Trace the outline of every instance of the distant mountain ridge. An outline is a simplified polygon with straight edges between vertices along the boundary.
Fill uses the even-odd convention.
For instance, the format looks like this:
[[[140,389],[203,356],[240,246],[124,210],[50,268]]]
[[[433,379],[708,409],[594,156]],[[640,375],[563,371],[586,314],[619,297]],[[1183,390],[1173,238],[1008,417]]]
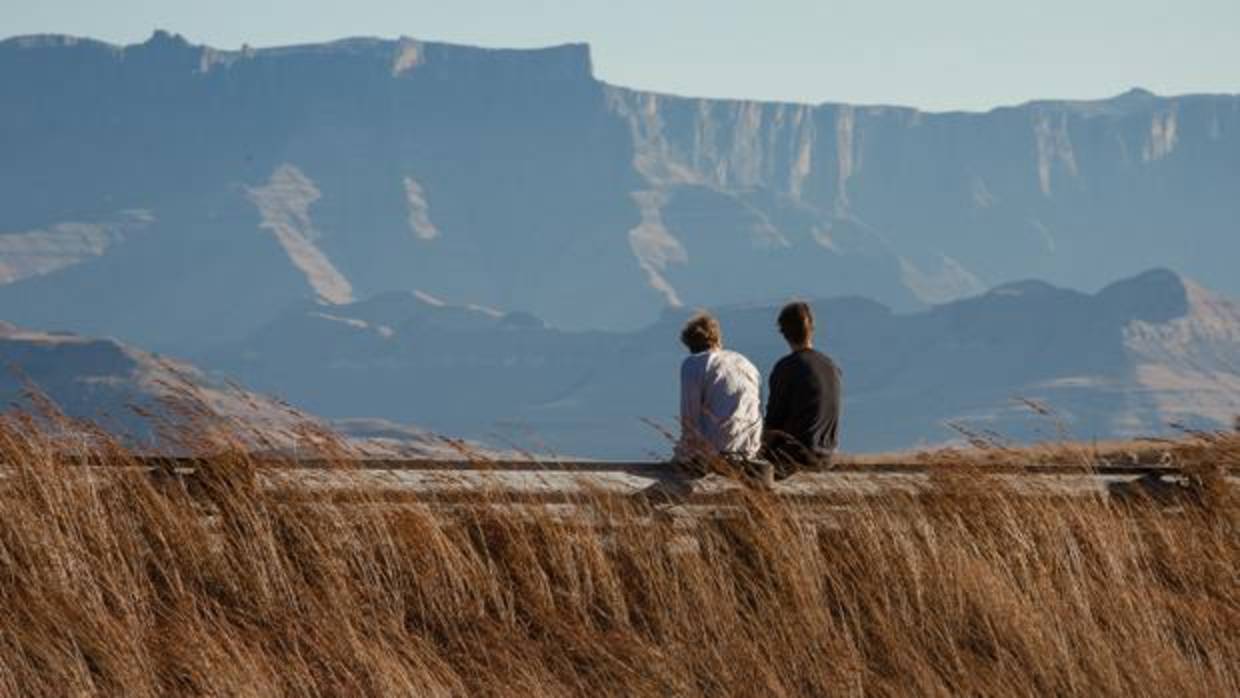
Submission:
[[[235,420],[275,443],[289,443],[299,422],[311,419],[274,400],[236,388],[210,378],[188,362],[158,356],[110,338],[96,338],[23,329],[9,323],[0,323],[0,405],[36,413],[40,408],[32,393],[47,399],[66,416],[89,421],[141,448],[159,442],[158,421],[175,422],[185,416],[176,414],[176,405],[200,407],[225,420]]]
[[[479,49],[412,40],[351,39],[315,45],[222,52],[158,31],[148,42],[126,47],[60,36],[18,37],[0,43],[0,255],[0,316],[28,326],[116,336],[152,348],[190,354],[207,342],[235,343],[302,298],[342,305],[392,290],[421,291],[455,304],[525,311],[567,329],[634,330],[656,320],[666,308],[852,294],[907,311],[966,297],[1011,279],[1034,277],[1081,290],[1155,266],[1170,266],[1224,293],[1240,293],[1233,262],[1240,254],[1234,223],[1240,213],[1240,96],[1159,97],[1140,90],[1097,102],[1041,101],[979,113],[927,113],[899,107],[790,104],[683,98],[606,85],[593,77],[588,46],[577,44],[534,50]]]
[[[1086,294],[1035,281],[1004,284],[985,293],[918,312],[900,314],[871,300],[850,297],[813,301],[820,325],[819,343],[843,367],[846,402],[841,445],[851,451],[876,451],[944,443],[959,438],[950,423],[1019,440],[1059,438],[1061,425],[1072,438],[1096,439],[1170,434],[1172,422],[1195,428],[1226,428],[1240,411],[1240,305],[1165,270],[1153,270]],[[678,367],[685,354],[677,339],[686,311],[670,311],[654,324],[633,332],[564,332],[530,318],[454,307],[410,294],[386,294],[380,298],[341,306],[299,305],[237,345],[200,358],[200,362],[331,417],[370,415],[421,424],[435,430],[553,453],[630,458],[667,455],[669,444],[645,419],[675,433]],[[717,309],[727,346],[747,354],[765,374],[786,349],[774,328],[778,305],[747,304]],[[1040,417],[1017,399],[1041,401],[1057,413],[1054,420]]]
[[[0,403],[4,410],[22,411],[28,416],[44,416],[45,400],[64,416],[101,428],[139,453],[178,452],[185,445],[167,439],[166,426],[187,427],[196,438],[206,439],[208,430],[218,430],[231,444],[261,451],[275,450],[306,455],[323,446],[321,434],[332,430],[340,441],[331,447],[346,445],[357,457],[386,457],[390,456],[460,458],[463,452],[484,456],[498,454],[475,443],[458,442],[454,445],[424,430],[379,419],[344,420],[334,423],[206,373],[187,361],[152,354],[114,339],[35,331],[0,321]],[[81,445],[85,432],[78,426],[70,426],[65,436],[71,445]],[[60,425],[49,425],[51,434],[58,434]]]

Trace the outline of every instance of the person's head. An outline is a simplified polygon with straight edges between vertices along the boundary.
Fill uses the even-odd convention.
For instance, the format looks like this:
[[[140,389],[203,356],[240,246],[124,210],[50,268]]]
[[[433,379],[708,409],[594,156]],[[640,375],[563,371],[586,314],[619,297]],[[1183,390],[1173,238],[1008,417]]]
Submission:
[[[811,346],[814,328],[814,320],[812,310],[807,303],[798,301],[785,305],[778,316],[779,331],[791,347],[795,348]]]
[[[720,348],[722,344],[722,337],[720,327],[716,319],[708,313],[703,312],[695,315],[685,324],[680,337],[682,342],[691,354]]]

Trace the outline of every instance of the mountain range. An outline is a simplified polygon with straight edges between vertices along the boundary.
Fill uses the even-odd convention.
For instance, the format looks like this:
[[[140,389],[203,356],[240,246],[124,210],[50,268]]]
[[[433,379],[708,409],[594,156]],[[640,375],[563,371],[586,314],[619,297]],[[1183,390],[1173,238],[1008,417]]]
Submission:
[[[152,414],[167,417],[173,404],[198,406],[260,438],[265,448],[306,448],[308,434],[332,427],[363,454],[459,457],[461,447],[475,454],[527,453],[614,458],[663,458],[675,433],[678,365],[686,353],[676,339],[687,312],[672,309],[648,327],[632,332],[563,331],[526,314],[450,305],[425,294],[393,292],[341,306],[305,300],[239,342],[202,353],[192,362],[153,354],[113,339],[31,331],[0,324],[0,402],[21,407],[35,407],[26,391],[36,388],[70,416],[90,419],[138,444],[159,444]],[[1177,428],[1224,429],[1240,412],[1240,305],[1166,270],[1154,270],[1086,294],[1035,281],[1012,283],[925,311],[899,313],[871,300],[853,297],[816,300],[819,345],[843,366],[845,393],[842,446],[852,452],[937,445],[979,435],[1017,441],[1072,438],[1092,439],[1175,434]],[[750,356],[765,374],[786,349],[773,328],[778,306],[753,304],[718,308],[727,346]],[[470,442],[448,443],[434,433],[469,436]]]
[[[816,299],[824,345],[846,371],[845,449],[876,450],[940,443],[964,433],[1095,438],[1165,433],[1170,423],[1207,428],[1229,423],[1240,407],[1240,277],[1233,272],[1240,254],[1240,95],[1158,96],[1139,89],[1096,101],[1037,101],[983,112],[930,113],[904,107],[696,99],[613,86],[594,78],[588,45],[512,51],[369,37],[269,49],[217,50],[162,31],[130,47],[56,34],[0,40],[0,317],[0,359],[17,365],[75,415],[120,414],[134,397],[158,401],[173,364],[225,414],[287,430],[282,402],[220,387],[237,378],[250,390],[280,395],[382,448],[408,443],[435,453],[430,430],[538,452],[607,457],[662,455],[674,420],[679,325],[697,307],[719,313],[728,341],[767,371],[783,349],[772,328],[777,305],[792,297]],[[0,394],[14,400],[22,383],[11,378]],[[170,365],[152,352],[187,357]]]
[[[1166,270],[1153,270],[1087,294],[1032,281],[1002,285],[985,293],[925,310],[901,313],[866,298],[848,297],[812,301],[819,323],[818,344],[843,367],[845,391],[842,448],[853,451],[887,450],[949,443],[965,433],[989,433],[1012,440],[1154,436],[1175,433],[1172,424],[1205,429],[1224,427],[1240,412],[1240,305]],[[369,415],[537,452],[618,458],[663,457],[671,447],[664,432],[675,433],[679,363],[686,354],[677,339],[687,311],[669,310],[655,323],[633,332],[567,331],[553,328],[527,314],[500,314],[484,309],[451,306],[429,296],[396,292],[342,306],[305,301],[242,341],[199,358],[199,362],[328,417]],[[765,375],[787,349],[774,329],[778,305],[751,304],[716,308],[728,346],[749,356]],[[1039,416],[1026,400],[1054,412]]]
[[[566,330],[636,331],[674,309],[805,297],[864,296],[900,311],[921,310],[1024,277],[1085,291],[1154,266],[1169,266],[1223,293],[1240,293],[1234,260],[1240,258],[1240,96],[1159,97],[1139,89],[1099,102],[1041,101],[979,113],[930,113],[899,107],[697,99],[637,91],[595,79],[588,46],[576,44],[533,50],[492,50],[414,40],[349,39],[323,44],[225,52],[158,31],[143,44],[123,46],[64,36],[15,36],[0,46],[0,316],[25,326],[119,337],[152,349],[184,354],[243,339],[300,299],[345,306],[390,291],[423,292],[456,304],[528,312]]]

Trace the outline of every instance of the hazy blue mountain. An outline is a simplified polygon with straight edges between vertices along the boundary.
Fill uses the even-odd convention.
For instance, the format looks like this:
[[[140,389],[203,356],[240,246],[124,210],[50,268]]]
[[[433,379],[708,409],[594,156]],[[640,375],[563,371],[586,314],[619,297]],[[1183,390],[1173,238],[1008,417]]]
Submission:
[[[90,420],[116,434],[140,444],[154,444],[159,426],[148,417],[157,414],[174,421],[178,407],[203,406],[222,418],[241,420],[256,431],[278,439],[289,437],[299,418],[288,406],[209,377],[187,362],[155,355],[113,339],[28,330],[0,322],[0,402],[6,410],[13,407],[38,413],[40,400],[46,398],[68,417]]]
[[[393,424],[380,419],[354,419],[331,423],[267,396],[252,392],[234,383],[208,375],[186,361],[153,354],[113,339],[26,330],[0,321],[0,406],[40,416],[48,399],[62,415],[99,425],[138,450],[163,450],[176,447],[164,437],[163,426],[175,424],[191,426],[195,437],[206,436],[205,430],[217,429],[234,437],[234,442],[258,449],[294,449],[297,453],[314,454],[317,441],[309,435],[329,427],[359,454],[375,456],[459,457],[459,450],[433,434],[413,426]],[[73,445],[80,444],[84,432],[74,425],[60,431],[60,425],[53,428]],[[478,445],[458,443],[480,454],[493,453]],[[190,413],[199,415],[193,423],[184,421]]]
[[[300,299],[343,305],[390,291],[422,291],[452,302],[528,312],[566,329],[634,330],[657,320],[666,309],[810,296],[864,295],[903,311],[961,298],[1015,278],[1038,278],[1083,291],[1153,266],[1169,265],[1225,293],[1240,293],[1234,260],[1240,259],[1240,98],[1230,96],[1159,97],[1140,90],[1097,102],[1037,102],[980,113],[929,113],[894,107],[783,104],[673,97],[607,85],[593,78],[588,47],[568,45],[538,50],[488,50],[412,40],[351,39],[317,45],[221,52],[160,31],[144,44],[123,47],[60,36],[19,37],[0,42],[0,314],[22,325],[120,337],[150,348],[185,352],[246,337]]]
[[[897,313],[874,301],[852,297],[816,301],[821,344],[843,367],[846,397],[842,444],[848,450],[874,451],[940,443],[956,438],[951,422],[1017,439],[1058,438],[1060,426],[1017,403],[1017,398],[1040,400],[1055,410],[1068,435],[1083,439],[1167,434],[1172,422],[1197,427],[1226,426],[1240,410],[1240,306],[1170,272],[1159,269],[1115,283],[1092,295],[1031,281],[1007,284],[973,297],[910,313]],[[349,305],[297,304],[243,342],[200,359],[205,364],[330,417],[376,416],[451,433],[551,452],[608,457],[638,457],[668,453],[666,440],[643,418],[673,428],[682,348],[677,339],[685,311],[670,311],[645,329],[629,332],[568,332],[548,327],[531,316],[449,306],[428,297],[396,292]],[[765,374],[786,349],[774,329],[778,305],[755,304],[718,308],[727,345],[750,356]]]

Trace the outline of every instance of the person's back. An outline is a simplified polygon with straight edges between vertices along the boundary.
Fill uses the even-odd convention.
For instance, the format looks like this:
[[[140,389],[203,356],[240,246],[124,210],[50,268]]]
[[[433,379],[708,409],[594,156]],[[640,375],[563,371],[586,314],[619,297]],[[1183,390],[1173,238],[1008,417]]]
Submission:
[[[680,411],[681,433],[675,455],[676,461],[687,462],[701,457],[726,456],[750,458],[757,454],[761,444],[760,376],[755,366],[741,354],[723,349],[721,332],[715,319],[707,314],[701,314],[688,321],[680,338],[691,353],[682,363],[680,377],[681,390]]]
[[[829,357],[813,348],[812,341],[814,326],[812,311],[806,303],[792,303],[785,307],[779,317],[779,328],[792,352],[778,361],[771,373],[767,413],[764,422],[764,455],[778,466],[781,475],[785,475],[799,467],[828,465],[837,446],[841,405],[842,382],[840,370]]]
[[[829,357],[811,347],[794,351],[777,362],[770,376],[770,397],[764,428],[771,436],[768,440],[771,450],[784,460],[809,460],[819,463],[828,462],[838,443],[841,383],[840,370]]]
[[[682,403],[682,437],[677,449],[677,457],[711,454],[749,458],[757,455],[761,442],[760,378],[755,366],[741,354],[723,349],[711,349],[690,355],[683,361],[681,369]]]

